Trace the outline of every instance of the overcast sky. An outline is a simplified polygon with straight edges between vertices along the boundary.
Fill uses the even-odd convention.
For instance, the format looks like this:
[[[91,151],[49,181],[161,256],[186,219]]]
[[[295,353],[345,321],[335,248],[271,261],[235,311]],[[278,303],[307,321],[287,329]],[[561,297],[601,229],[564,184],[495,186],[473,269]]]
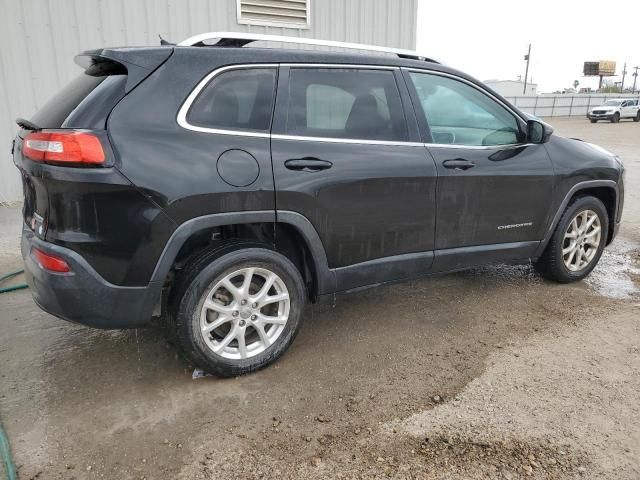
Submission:
[[[529,42],[532,46],[529,76],[538,86],[538,92],[549,92],[570,87],[577,79],[582,87],[598,88],[598,79],[582,77],[583,61],[616,60],[617,75],[621,75],[623,64],[627,62],[627,74],[625,85],[633,84],[632,67],[640,64],[640,0],[597,1],[535,0],[531,1],[505,0],[452,0],[446,1],[418,0],[417,50],[426,55],[431,55],[446,64],[459,69],[481,80],[496,79],[517,79],[519,74],[524,78],[525,66],[524,58]],[[640,86],[640,69],[638,82]]]

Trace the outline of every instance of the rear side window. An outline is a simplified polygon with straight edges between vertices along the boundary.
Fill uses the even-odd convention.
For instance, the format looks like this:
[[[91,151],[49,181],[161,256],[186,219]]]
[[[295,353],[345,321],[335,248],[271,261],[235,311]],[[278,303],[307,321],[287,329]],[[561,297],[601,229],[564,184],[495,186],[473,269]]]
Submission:
[[[35,114],[31,119],[33,123],[42,128],[60,128],[71,113],[91,92],[107,78],[107,76],[93,76],[83,73],[76,78],[62,89],[41,108]]]
[[[347,139],[357,139],[387,141],[407,141],[407,129],[399,92],[393,72],[384,70],[325,68],[292,68],[290,72],[289,101],[286,131],[289,135]]]
[[[273,107],[276,76],[276,68],[256,68],[254,69],[240,69],[228,71],[215,76],[205,87],[196,98],[187,115],[187,123],[194,125],[216,129],[224,129],[258,131],[264,132],[269,130]]]

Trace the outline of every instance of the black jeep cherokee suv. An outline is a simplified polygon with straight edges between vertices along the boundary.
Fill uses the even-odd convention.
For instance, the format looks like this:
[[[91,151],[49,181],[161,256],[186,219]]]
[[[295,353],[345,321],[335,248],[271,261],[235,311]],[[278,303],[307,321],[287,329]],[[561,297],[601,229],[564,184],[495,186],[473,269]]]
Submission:
[[[38,306],[58,317],[98,328],[133,328],[145,325],[155,316],[166,318],[179,346],[200,367],[218,375],[238,375],[272,363],[287,349],[301,326],[305,303],[366,287],[487,264],[532,262],[545,278],[565,283],[587,277],[618,230],[623,204],[623,167],[614,155],[594,145],[553,135],[550,126],[527,116],[477,80],[432,60],[402,52],[357,54],[245,47],[253,38],[226,38],[207,44],[205,35],[176,46],[102,49],[81,54],[75,60],[86,70],[29,120],[17,120],[22,128],[14,142],[14,159],[24,182],[24,219],[22,250],[29,284]]]

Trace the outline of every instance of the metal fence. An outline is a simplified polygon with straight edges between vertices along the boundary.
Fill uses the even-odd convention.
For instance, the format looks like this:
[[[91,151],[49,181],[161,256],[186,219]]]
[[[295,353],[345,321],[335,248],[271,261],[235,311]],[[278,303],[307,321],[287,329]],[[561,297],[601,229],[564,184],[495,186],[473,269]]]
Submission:
[[[556,94],[548,95],[505,97],[506,99],[521,110],[539,117],[570,116],[586,116],[587,112],[590,108],[602,105],[606,100],[618,98],[633,99],[640,99],[640,94],[627,95],[619,94]]]

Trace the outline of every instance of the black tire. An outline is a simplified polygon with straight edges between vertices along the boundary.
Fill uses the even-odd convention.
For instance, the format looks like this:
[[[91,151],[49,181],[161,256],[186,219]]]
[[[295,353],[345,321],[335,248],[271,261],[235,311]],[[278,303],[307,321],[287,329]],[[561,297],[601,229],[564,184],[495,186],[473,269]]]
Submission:
[[[191,361],[206,372],[223,377],[236,376],[255,371],[274,362],[285,352],[296,336],[302,324],[302,315],[307,298],[304,281],[297,267],[286,257],[259,244],[235,243],[213,250],[207,251],[193,259],[182,271],[175,287],[171,302],[174,328],[178,346]],[[284,283],[289,295],[289,315],[283,330],[271,345],[260,353],[246,358],[230,359],[217,354],[208,346],[200,329],[200,312],[207,295],[217,282],[236,270],[249,267],[263,268],[275,273]]]
[[[632,118],[634,122],[639,122],[640,120],[640,111],[638,111],[636,116]]]
[[[608,215],[604,204],[597,198],[590,196],[582,196],[574,199],[564,212],[543,254],[535,265],[536,270],[546,279],[561,283],[568,283],[581,280],[590,274],[597,264],[602,254],[608,236]],[[586,267],[578,271],[570,271],[564,263],[562,252],[564,246],[565,236],[570,223],[577,214],[586,210],[590,210],[596,213],[599,218],[601,229],[600,241],[595,255]]]
[[[620,120],[620,113],[616,112],[611,118],[611,123],[618,123]]]
[[[596,123],[597,121],[597,119],[590,119],[591,124],[592,123]]]

